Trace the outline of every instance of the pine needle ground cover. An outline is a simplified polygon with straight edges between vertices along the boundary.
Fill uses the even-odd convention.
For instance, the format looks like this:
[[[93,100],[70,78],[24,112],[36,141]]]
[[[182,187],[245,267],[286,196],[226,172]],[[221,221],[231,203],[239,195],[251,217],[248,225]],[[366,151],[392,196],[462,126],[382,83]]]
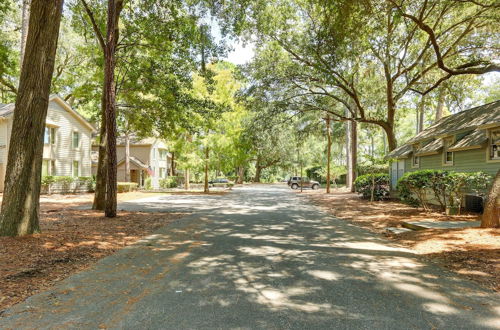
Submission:
[[[409,247],[424,258],[430,260],[495,291],[500,291],[500,229],[467,228],[450,230],[432,229],[410,232],[400,235],[388,236],[393,240]],[[322,191],[306,191],[299,195],[310,200],[314,204],[323,208],[329,213],[337,217],[385,235],[387,227],[399,227],[403,221],[479,221],[479,214],[471,213],[455,216],[447,216],[439,211],[427,212],[420,208],[414,208],[394,200],[388,201],[371,202],[344,189],[336,189],[329,196]]]
[[[117,218],[105,218],[101,211],[83,210],[75,209],[76,207],[89,204],[91,200],[91,195],[75,195],[71,196],[44,197],[41,204],[41,234],[30,235],[22,237],[0,237],[0,312],[6,308],[25,299],[30,296],[49,287],[71,275],[90,267],[99,260],[127,246],[152,233],[157,229],[168,224],[184,215],[180,213],[149,213],[120,211]],[[137,192],[118,195],[121,201],[145,197],[150,195]]]

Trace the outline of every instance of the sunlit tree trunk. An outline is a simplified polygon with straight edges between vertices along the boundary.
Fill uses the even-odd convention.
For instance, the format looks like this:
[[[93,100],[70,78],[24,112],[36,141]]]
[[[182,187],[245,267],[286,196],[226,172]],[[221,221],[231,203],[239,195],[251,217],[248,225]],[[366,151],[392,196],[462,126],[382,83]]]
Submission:
[[[128,130],[125,134],[125,179],[126,182],[130,182],[130,136]]]
[[[31,0],[22,0],[22,5],[21,32],[20,53],[20,67],[22,67],[25,52],[27,37],[29,24],[30,10],[30,6]]]
[[[204,178],[204,191],[205,193],[209,193],[209,180],[208,176],[209,168],[209,148],[210,147],[206,146],[205,151],[205,159]]]
[[[96,184],[92,209],[104,211],[105,207],[106,196],[107,174],[107,158],[106,145],[107,141],[106,132],[106,117],[105,113],[106,105],[106,99],[103,85],[103,93],[101,97],[101,119],[99,141],[98,160],[96,178]]]
[[[445,90],[444,86],[443,86],[439,88],[438,101],[436,109],[435,120],[436,121],[440,120],[443,116],[444,105],[445,99],[445,94],[446,90]]]
[[[498,170],[492,186],[489,192],[488,197],[483,215],[481,221],[481,227],[486,228],[496,228],[500,227],[500,170]]]
[[[31,12],[18,93],[16,98],[5,179],[5,184],[0,217],[0,236],[13,236],[31,234],[39,231],[39,199],[41,184],[41,173],[43,149],[43,140],[51,83],[54,67],[62,9],[63,0],[44,1],[40,0],[33,0],[31,4]]]
[[[326,184],[326,193],[330,194],[331,176],[331,147],[332,145],[330,127],[330,117],[328,114],[326,117],[326,125],[327,131],[326,129],[327,139],[327,159]]]

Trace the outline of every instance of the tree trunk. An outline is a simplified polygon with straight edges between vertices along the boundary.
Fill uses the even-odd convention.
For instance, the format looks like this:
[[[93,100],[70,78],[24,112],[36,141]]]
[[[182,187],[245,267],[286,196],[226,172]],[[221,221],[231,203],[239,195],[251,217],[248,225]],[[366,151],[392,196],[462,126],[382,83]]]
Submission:
[[[31,12],[23,64],[21,71],[19,90],[16,98],[5,179],[5,185],[0,218],[0,236],[11,236],[31,234],[39,231],[39,199],[41,184],[41,173],[43,149],[43,138],[48,107],[50,88],[54,67],[62,10],[63,0],[44,1],[40,0],[33,0],[31,7]]]
[[[22,13],[21,32],[20,53],[20,68],[21,66],[22,68],[25,51],[28,31],[30,15],[30,5],[31,1],[29,0],[23,0],[22,3]]]
[[[424,120],[425,100],[425,96],[421,96],[421,99],[418,105],[417,110],[417,119],[416,134],[417,134],[423,131],[424,127]]]
[[[257,167],[256,165],[256,173],[254,178],[254,182],[259,183],[260,183],[261,177],[262,168],[259,164]]]
[[[500,170],[498,170],[489,193],[485,208],[481,221],[481,228],[500,228]]]
[[[240,184],[243,184],[244,180],[244,168],[243,166],[239,166],[238,169],[238,182],[236,183]]]
[[[126,132],[125,137],[125,182],[130,182],[130,137],[128,132]]]
[[[330,126],[330,117],[331,116],[327,115],[326,120],[326,125],[327,131],[326,129],[327,135],[327,160],[326,187],[326,193],[328,194],[330,193],[331,177],[331,149],[332,143],[331,139]]]
[[[354,121],[347,121],[346,124],[346,148],[347,170],[346,185],[353,193],[355,189],[354,184],[356,177],[357,151],[357,123]],[[350,114],[346,109],[346,115],[350,116]]]
[[[92,209],[95,210],[99,210],[103,211],[105,208],[106,196],[107,174],[107,155],[106,146],[107,142],[106,131],[106,117],[105,113],[106,105],[106,99],[103,86],[103,93],[101,97],[101,121],[99,142],[98,159],[96,178],[96,184]]]
[[[106,148],[107,152],[107,185],[106,194],[105,217],[116,217],[117,211],[117,166],[116,143],[116,112],[115,77],[114,73],[116,64],[116,47],[119,36],[119,27],[118,22],[123,3],[123,0],[108,0],[107,29],[106,41],[104,50],[105,58],[104,81],[106,100],[106,126],[107,144]]]
[[[443,115],[444,106],[445,96],[445,89],[443,86],[439,88],[438,101],[436,109],[435,120],[436,121],[442,119]]]
[[[189,190],[190,188],[190,172],[188,168],[186,168],[185,171],[185,180],[184,187],[185,185],[185,190]]]
[[[171,159],[170,174],[171,176],[175,176],[175,155],[173,151],[171,153]]]
[[[204,193],[209,193],[208,170],[209,172],[209,148],[210,147],[206,146],[205,151],[205,161],[204,180]]]
[[[357,146],[358,142],[357,133],[357,122],[353,121],[351,123],[350,121],[351,129],[351,136],[350,141],[351,139],[351,143],[350,150],[351,148],[350,167],[350,172],[351,182],[350,186],[351,192],[355,191],[354,181],[356,180],[357,176]]]

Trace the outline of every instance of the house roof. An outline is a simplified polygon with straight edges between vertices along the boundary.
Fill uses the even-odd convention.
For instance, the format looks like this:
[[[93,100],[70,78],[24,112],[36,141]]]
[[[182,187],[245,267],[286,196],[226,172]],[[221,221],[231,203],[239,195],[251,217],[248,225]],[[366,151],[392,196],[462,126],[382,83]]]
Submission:
[[[158,138],[150,137],[145,138],[141,138],[134,136],[129,136],[130,144],[137,145],[152,145],[159,140]],[[125,145],[125,138],[124,136],[121,136],[117,137],[117,145]]]
[[[488,141],[488,136],[486,130],[482,129],[476,129],[476,130],[456,142],[456,143],[449,147],[448,151],[457,151],[465,149],[476,148],[480,148],[484,143]]]
[[[95,131],[95,128],[82,116],[75,110],[65,101],[58,95],[54,94],[49,97],[49,102],[54,102],[58,103],[61,107],[67,111],[79,120],[82,124],[88,128],[93,132]],[[1,106],[0,104],[0,117],[6,118],[11,116],[14,112],[15,104],[11,103]]]
[[[500,100],[469,109],[443,118],[435,123],[412,138],[405,144],[397,148],[387,155],[387,158],[396,158],[394,159],[407,158],[413,151],[413,145],[418,144],[423,144],[419,149],[415,151],[415,155],[426,155],[436,153],[443,147],[443,143],[442,138],[460,133],[465,133],[448,150],[453,151],[474,148],[480,148],[488,139],[486,131],[488,127],[500,125]]]
[[[444,136],[451,135],[457,132],[469,129],[473,130],[484,125],[495,123],[500,124],[500,100],[469,109],[443,118],[418,134],[407,142],[411,144],[414,143],[432,138],[440,137]]]
[[[416,153],[417,156],[427,155],[431,154],[438,153],[443,146],[443,142],[442,139],[436,139],[418,149]]]
[[[387,155],[387,158],[396,158],[394,159],[407,158],[412,152],[412,145],[408,144],[405,144],[395,149]]]
[[[131,156],[129,158],[130,162],[134,164],[138,167],[142,169],[148,169],[148,165],[147,165],[144,163],[139,159],[135,157]],[[123,163],[125,162],[125,157],[118,162],[117,166],[119,166]]]

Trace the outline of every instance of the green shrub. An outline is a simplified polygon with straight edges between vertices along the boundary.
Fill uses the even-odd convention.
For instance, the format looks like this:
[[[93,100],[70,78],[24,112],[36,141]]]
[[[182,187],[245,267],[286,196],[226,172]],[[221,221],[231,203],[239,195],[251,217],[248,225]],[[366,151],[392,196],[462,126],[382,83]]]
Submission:
[[[440,204],[442,212],[448,207],[461,207],[463,202],[465,193],[472,191],[478,193],[487,191],[488,184],[491,182],[491,177],[485,173],[481,172],[476,172],[468,173],[438,170],[421,170],[413,172],[408,172],[400,178],[397,184],[397,188],[401,200],[406,203],[413,206],[421,206],[426,210],[430,210],[428,198],[433,197]]]
[[[41,185],[44,186],[48,186],[54,183],[55,181],[55,177],[53,176],[43,176],[41,180]]]
[[[389,195],[390,189],[390,181],[389,174],[385,173],[374,173],[372,174],[368,174],[362,175],[357,178],[354,183],[356,191],[362,194],[363,198],[374,200],[381,200]]]
[[[129,192],[137,190],[138,184],[134,182],[118,182],[117,185],[117,189],[118,193]]]
[[[152,188],[152,181],[151,177],[149,177],[145,179],[144,186],[146,190],[151,190]]]
[[[166,177],[168,178],[160,179],[159,184],[161,188],[165,189],[172,188],[177,188],[179,185],[179,181],[178,183],[177,177]]]

